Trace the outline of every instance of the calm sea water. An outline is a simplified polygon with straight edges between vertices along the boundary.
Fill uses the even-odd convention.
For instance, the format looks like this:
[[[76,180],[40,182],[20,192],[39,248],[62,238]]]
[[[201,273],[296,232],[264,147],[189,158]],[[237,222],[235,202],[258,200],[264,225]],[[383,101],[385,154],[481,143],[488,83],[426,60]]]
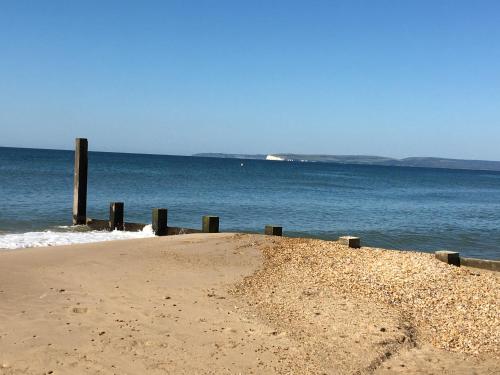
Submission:
[[[286,236],[309,236],[331,239],[347,234],[361,236],[364,244],[388,248],[422,250],[454,249],[466,256],[500,259],[500,173],[495,172],[305,163],[275,162],[266,161],[90,152],[89,160],[88,217],[107,218],[110,201],[124,201],[126,221],[150,222],[151,207],[168,207],[170,225],[200,228],[202,214],[220,215],[222,231],[262,231],[265,224],[283,225]],[[67,232],[68,228],[59,227],[71,224],[73,151],[0,148],[0,239],[13,233],[31,232],[35,237],[44,231]]]

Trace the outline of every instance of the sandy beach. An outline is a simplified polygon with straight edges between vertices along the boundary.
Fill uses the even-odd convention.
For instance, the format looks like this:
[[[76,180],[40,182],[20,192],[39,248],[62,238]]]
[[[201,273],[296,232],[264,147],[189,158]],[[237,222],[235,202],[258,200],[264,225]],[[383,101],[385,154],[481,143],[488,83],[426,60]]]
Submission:
[[[498,274],[486,271],[453,267],[437,261],[431,254],[392,251],[370,248],[350,249],[335,242],[239,234],[193,234],[186,235],[5,251],[0,251],[0,374],[375,374],[494,374],[500,372],[500,289]]]

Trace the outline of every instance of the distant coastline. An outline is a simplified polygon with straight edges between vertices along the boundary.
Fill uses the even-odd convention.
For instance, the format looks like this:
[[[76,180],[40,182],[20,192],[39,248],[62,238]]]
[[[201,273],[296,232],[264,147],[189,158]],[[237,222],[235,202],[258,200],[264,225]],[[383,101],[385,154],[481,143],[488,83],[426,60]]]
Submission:
[[[181,155],[150,153],[128,152],[102,151],[92,150],[91,153],[97,153],[131,155],[181,156],[204,157],[212,158],[265,160],[274,161],[301,162],[314,162],[344,164],[386,166],[453,169],[460,170],[495,171],[500,173],[500,161],[457,159],[433,157],[411,157],[400,159],[379,156],[361,155],[342,155],[277,153],[273,154],[242,154],[220,153],[197,153],[190,155]],[[72,150],[62,149],[49,149],[26,147],[4,146],[0,146],[0,149],[9,149],[41,151],[49,151],[72,152]]]
[[[236,154],[214,153],[199,153],[191,155],[197,157],[228,158],[279,161],[298,162],[313,162],[366,165],[389,166],[435,168],[472,170],[495,171],[500,171],[500,161],[473,160],[441,158],[435,157],[411,157],[400,159],[377,156],[353,155],[336,155],[314,154],[286,154],[282,153],[274,154]]]

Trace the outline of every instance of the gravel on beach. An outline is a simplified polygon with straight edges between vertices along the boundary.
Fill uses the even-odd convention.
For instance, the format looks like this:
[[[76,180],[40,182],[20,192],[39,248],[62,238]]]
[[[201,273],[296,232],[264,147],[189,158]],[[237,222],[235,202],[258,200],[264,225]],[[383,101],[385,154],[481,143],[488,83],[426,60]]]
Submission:
[[[266,313],[282,319],[286,316],[287,302],[275,300],[285,294],[273,292],[278,289],[287,290],[286,298],[298,298],[297,290],[313,293],[327,291],[346,296],[354,296],[385,305],[398,312],[417,342],[430,344],[437,348],[473,355],[500,353],[500,287],[498,274],[451,266],[436,260],[433,254],[408,251],[398,251],[364,247],[359,249],[352,249],[335,242],[307,239],[275,238],[271,246],[263,248],[265,258],[264,267],[235,287],[235,293],[253,296],[260,306],[266,303],[271,306]]]

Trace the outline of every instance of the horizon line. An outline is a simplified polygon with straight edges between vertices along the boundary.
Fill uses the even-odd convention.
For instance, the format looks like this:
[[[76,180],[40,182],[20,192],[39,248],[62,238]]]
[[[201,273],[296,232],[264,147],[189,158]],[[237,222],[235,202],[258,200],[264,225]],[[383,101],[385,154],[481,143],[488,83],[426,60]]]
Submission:
[[[467,161],[490,162],[500,162],[500,160],[478,159],[472,159],[456,158],[437,156],[417,156],[395,157],[365,154],[337,154],[315,153],[317,154],[309,153],[298,153],[294,152],[286,153],[282,152],[276,153],[243,153],[221,152],[198,152],[190,154],[163,154],[159,153],[137,152],[115,151],[89,150],[89,152],[106,153],[128,154],[135,155],[169,156],[200,157],[201,154],[240,155],[240,156],[247,155],[245,156],[268,155],[305,155],[312,156],[310,155],[321,156],[342,156],[347,157],[351,156],[372,157],[378,157],[396,160],[396,161],[400,161],[411,158],[431,158],[447,160]],[[67,149],[36,147],[6,146],[0,145],[0,148],[27,149],[34,150],[65,151],[74,151],[74,149]],[[239,158],[235,157],[233,158],[237,159]]]

